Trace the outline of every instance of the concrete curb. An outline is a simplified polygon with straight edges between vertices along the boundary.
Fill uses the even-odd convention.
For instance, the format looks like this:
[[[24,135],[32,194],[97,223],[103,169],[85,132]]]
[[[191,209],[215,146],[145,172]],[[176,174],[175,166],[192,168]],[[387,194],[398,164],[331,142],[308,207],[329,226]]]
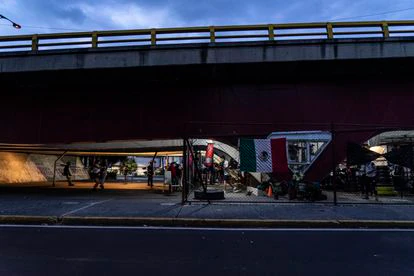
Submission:
[[[14,215],[0,215],[0,224],[27,224],[34,225],[53,224],[57,224],[59,219],[55,216],[28,216],[20,215],[22,216]]]
[[[143,217],[66,217],[62,220],[62,224],[67,225],[94,225],[117,226],[151,226],[202,227],[218,227],[227,228],[234,227],[257,228],[271,228],[294,227],[317,227],[321,228],[326,227],[333,227],[338,225],[338,221],[322,220],[261,220],[239,219],[217,219],[183,218],[165,218]]]
[[[62,225],[90,225],[113,226],[165,226],[188,227],[198,227],[245,228],[414,228],[414,221],[369,220],[263,220],[241,219],[211,219],[189,218],[164,218],[142,217],[65,217],[62,221]]]
[[[70,216],[61,218],[54,216],[19,216],[5,215],[0,217],[0,224],[13,224],[20,225],[24,224],[37,225],[66,225],[89,226],[158,226],[181,227],[201,227],[236,228],[407,228],[414,229],[414,221],[384,220],[263,220],[241,219],[213,219],[191,218],[169,218],[147,217],[82,217]]]

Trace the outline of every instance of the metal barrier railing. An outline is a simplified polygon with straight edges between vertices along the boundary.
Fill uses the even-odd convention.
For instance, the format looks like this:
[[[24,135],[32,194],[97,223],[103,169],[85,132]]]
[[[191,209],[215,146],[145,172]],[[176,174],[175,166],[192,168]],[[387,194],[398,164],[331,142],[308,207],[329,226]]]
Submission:
[[[414,20],[408,21],[385,21],[351,22],[305,23],[256,25],[224,26],[195,27],[181,28],[166,28],[131,30],[105,31],[64,33],[39,34],[15,36],[0,36],[0,51],[37,51],[53,49],[90,48],[98,48],[116,46],[147,45],[156,46],[160,44],[175,44],[205,42],[206,43],[255,41],[259,40],[272,41],[287,39],[323,39],[380,37],[385,38],[403,36],[414,36]]]

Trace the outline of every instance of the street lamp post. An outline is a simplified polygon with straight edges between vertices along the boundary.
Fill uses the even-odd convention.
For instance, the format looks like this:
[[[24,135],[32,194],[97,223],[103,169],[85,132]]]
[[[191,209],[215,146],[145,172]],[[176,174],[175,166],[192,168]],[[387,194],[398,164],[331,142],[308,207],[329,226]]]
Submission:
[[[10,22],[11,24],[12,22],[12,26],[17,29],[21,29],[21,25],[18,24],[6,17],[0,14],[0,19],[4,19]]]

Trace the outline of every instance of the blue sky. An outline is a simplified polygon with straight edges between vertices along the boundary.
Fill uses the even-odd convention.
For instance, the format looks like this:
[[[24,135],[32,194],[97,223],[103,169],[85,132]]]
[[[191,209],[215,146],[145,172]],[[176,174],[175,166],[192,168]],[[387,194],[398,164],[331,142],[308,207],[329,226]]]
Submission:
[[[337,1],[325,0],[182,0],[63,0],[0,0],[0,14],[8,17],[24,27],[20,30],[15,30],[4,20],[0,20],[0,35],[9,35],[58,32],[147,28],[156,27],[171,27],[240,24],[281,23],[294,22],[322,22],[339,20],[340,21],[353,21],[414,19],[414,0],[408,0],[343,0]],[[376,15],[364,17],[364,15]]]

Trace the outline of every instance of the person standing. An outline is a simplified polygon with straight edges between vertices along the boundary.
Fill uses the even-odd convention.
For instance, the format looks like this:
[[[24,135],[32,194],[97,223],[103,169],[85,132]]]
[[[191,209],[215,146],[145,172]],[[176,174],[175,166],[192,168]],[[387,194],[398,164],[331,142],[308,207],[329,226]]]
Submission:
[[[169,186],[169,193],[172,193],[173,189],[173,187],[176,187],[177,183],[177,164],[175,162],[171,162],[167,170],[171,172],[171,184]]]
[[[182,177],[183,169],[182,165],[180,164],[176,164],[176,179],[177,177],[176,185],[181,186]]]
[[[73,184],[71,179],[72,175],[70,168],[71,163],[69,160],[64,167],[64,171],[63,174],[66,178],[68,182],[68,186],[74,186],[74,184]]]
[[[369,162],[365,165],[365,199],[369,199],[369,193],[371,193],[371,196],[374,192],[376,197],[375,179],[376,177],[376,167],[373,161]]]
[[[223,179],[223,188],[225,192],[226,190],[227,183],[230,186],[233,192],[236,191],[237,191],[237,189],[236,187],[232,185],[231,181],[229,181],[229,162],[226,160],[224,154],[222,157],[223,161],[222,161]],[[228,182],[229,183],[225,182],[228,181]]]
[[[147,185],[151,187],[152,189],[153,187],[153,181],[154,169],[153,165],[154,161],[150,161],[147,167],[147,171],[148,183]]]
[[[220,162],[217,168],[218,180],[220,184],[224,184],[224,167],[225,157],[224,154],[221,158]]]
[[[177,181],[177,170],[176,163],[174,162],[172,162],[169,167],[169,171],[171,171],[172,185],[174,186],[178,184]]]
[[[403,197],[403,194],[405,186],[404,176],[405,176],[404,168],[402,166],[395,164],[394,167],[392,179],[393,179],[393,183],[395,187],[400,193],[401,197]]]
[[[222,178],[223,184],[226,184],[226,180],[227,180],[229,174],[228,171],[229,165],[229,161],[226,160],[224,154],[222,157],[222,165],[221,163],[222,171]]]
[[[215,163],[212,163],[208,169],[209,169],[209,174],[210,176],[209,181],[210,185],[214,185],[215,183],[216,178],[216,174]]]
[[[228,168],[229,166],[229,162],[225,159],[224,158],[223,167],[223,184],[226,184],[227,179],[228,181],[229,175]]]

